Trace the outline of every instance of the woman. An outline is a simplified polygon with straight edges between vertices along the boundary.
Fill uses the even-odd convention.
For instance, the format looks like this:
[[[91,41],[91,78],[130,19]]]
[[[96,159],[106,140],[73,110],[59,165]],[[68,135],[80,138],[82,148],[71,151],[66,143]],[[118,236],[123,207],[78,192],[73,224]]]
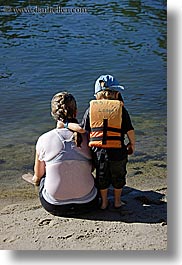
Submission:
[[[90,211],[97,208],[98,203],[97,190],[94,185],[94,179],[92,173],[92,163],[90,150],[88,147],[88,143],[87,134],[81,134],[71,131],[65,125],[65,128],[56,128],[40,136],[37,142],[33,181],[35,185],[40,185],[40,190],[39,194],[41,203],[44,208],[53,215],[62,216],[72,216]],[[76,118],[77,108],[75,98],[70,93],[64,92],[60,92],[54,96],[51,102],[52,115],[55,120],[64,122],[66,125],[70,122],[77,122]]]

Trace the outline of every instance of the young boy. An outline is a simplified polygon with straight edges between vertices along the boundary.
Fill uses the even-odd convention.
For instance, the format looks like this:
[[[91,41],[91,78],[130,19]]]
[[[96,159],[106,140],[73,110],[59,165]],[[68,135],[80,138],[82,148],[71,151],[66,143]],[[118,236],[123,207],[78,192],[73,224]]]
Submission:
[[[95,81],[95,94],[96,100],[92,100],[90,103],[90,107],[86,110],[80,125],[71,123],[66,123],[64,127],[83,133],[86,129],[90,134],[90,138],[89,145],[92,149],[96,170],[96,183],[98,188],[99,188],[102,201],[100,209],[106,210],[108,206],[108,189],[111,183],[114,189],[114,207],[119,209],[122,205],[121,198],[122,189],[126,183],[126,165],[128,161],[128,155],[133,154],[135,147],[135,133],[128,113],[124,106],[124,103],[121,94],[123,88],[113,76],[109,75],[102,75]],[[124,141],[124,137],[126,134],[130,143],[126,145]]]

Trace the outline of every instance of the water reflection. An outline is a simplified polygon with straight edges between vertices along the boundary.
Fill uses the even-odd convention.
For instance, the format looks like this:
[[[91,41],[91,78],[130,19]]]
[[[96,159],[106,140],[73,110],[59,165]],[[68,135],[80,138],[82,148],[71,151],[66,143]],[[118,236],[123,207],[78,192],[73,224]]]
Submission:
[[[128,0],[118,1],[102,0],[98,2],[94,1],[61,1],[40,1],[30,0],[28,1],[1,1],[0,34],[1,45],[0,50],[0,88],[1,94],[0,115],[1,130],[0,135],[1,139],[9,138],[11,142],[12,130],[16,139],[25,140],[26,136],[22,136],[22,123],[30,130],[30,134],[37,133],[33,131],[33,127],[38,125],[40,132],[50,126],[52,120],[48,118],[49,112],[48,108],[50,99],[54,93],[61,89],[68,90],[74,94],[78,101],[80,119],[90,100],[93,96],[93,85],[96,78],[101,74],[110,73],[116,76],[126,88],[124,94],[125,101],[132,115],[136,117],[141,116],[141,120],[146,118],[146,114],[155,120],[159,117],[166,118],[166,1],[136,1]],[[86,7],[88,12],[84,14],[59,14],[39,13],[35,14],[15,12],[4,12],[3,7],[54,7],[58,5],[66,8],[77,7]],[[11,109],[6,105],[11,92]],[[6,133],[6,127],[11,129],[10,133]],[[40,118],[37,120],[37,112]]]

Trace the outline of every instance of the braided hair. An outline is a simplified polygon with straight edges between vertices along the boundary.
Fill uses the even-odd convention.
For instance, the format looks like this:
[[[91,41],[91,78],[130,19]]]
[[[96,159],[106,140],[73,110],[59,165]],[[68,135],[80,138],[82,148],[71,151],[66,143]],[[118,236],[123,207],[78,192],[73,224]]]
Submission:
[[[78,123],[77,119],[76,118],[77,106],[76,101],[72,94],[71,94],[67,92],[60,92],[53,96],[52,100],[51,101],[51,114],[56,121],[60,121],[59,120],[65,123],[68,122]],[[82,138],[81,134],[77,132],[74,132],[74,138],[75,142],[79,148],[81,146]]]
[[[51,105],[52,112],[51,113],[53,117],[56,121],[60,120],[67,123],[68,119],[72,119],[76,117],[77,106],[76,101],[72,94],[71,94],[67,92],[62,92],[58,93],[52,98]]]

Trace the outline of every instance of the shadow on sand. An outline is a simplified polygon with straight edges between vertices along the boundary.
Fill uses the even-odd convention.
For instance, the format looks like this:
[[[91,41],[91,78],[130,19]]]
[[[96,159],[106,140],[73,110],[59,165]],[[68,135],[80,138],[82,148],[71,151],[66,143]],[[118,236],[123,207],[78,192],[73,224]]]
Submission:
[[[115,209],[112,204],[113,200],[112,193],[109,193],[109,198],[110,204],[107,210],[98,210],[94,212],[82,215],[76,218],[92,220],[109,221],[120,221],[128,223],[162,223],[162,225],[167,225],[167,203],[165,195],[158,192],[152,191],[142,191],[125,186],[123,190],[122,200],[125,204],[119,209]]]

